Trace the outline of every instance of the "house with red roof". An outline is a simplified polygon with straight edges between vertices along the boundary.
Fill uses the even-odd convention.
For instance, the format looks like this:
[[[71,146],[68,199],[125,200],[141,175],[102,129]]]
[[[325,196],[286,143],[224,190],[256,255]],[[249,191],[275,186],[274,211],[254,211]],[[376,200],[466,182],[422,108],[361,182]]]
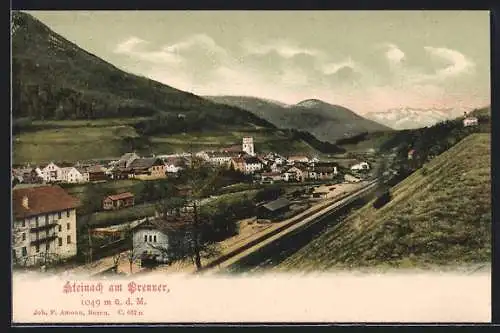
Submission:
[[[104,198],[103,203],[103,209],[106,210],[116,210],[133,206],[134,204],[134,195],[130,192],[124,192],[122,193],[117,194],[113,195],[110,195]]]
[[[59,261],[77,255],[76,210],[80,203],[77,198],[70,195],[62,187],[49,185],[35,187],[14,189],[12,201],[13,207],[13,243],[12,250],[13,262],[22,266],[28,266],[48,264],[48,261]]]

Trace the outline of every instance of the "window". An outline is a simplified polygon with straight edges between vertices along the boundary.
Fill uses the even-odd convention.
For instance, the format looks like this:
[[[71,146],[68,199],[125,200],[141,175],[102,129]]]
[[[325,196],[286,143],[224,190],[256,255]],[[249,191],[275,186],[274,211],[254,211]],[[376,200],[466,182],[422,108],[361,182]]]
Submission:
[[[22,221],[22,227],[25,227],[26,225],[26,221],[24,218]]]
[[[67,230],[70,230],[70,223],[67,223]]]
[[[152,242],[152,235],[149,235],[149,242]]]
[[[35,224],[37,228],[39,224],[39,219],[37,215],[35,218]]]
[[[36,245],[36,252],[37,254],[40,250],[39,245]]]
[[[62,226],[60,225],[58,225],[58,231],[61,232],[62,232]]]
[[[67,244],[71,244],[71,237],[69,234],[67,237]]]
[[[155,242],[157,242],[157,237],[155,234],[153,240]]]
[[[46,223],[49,223],[49,215],[47,214],[46,213],[45,218]]]
[[[27,256],[27,249],[28,248],[24,247],[22,249],[22,256]]]
[[[58,246],[62,246],[63,241],[61,237],[59,237],[58,240]]]
[[[146,235],[144,235],[144,242],[147,242],[148,238],[148,236]]]
[[[17,256],[16,250],[14,249],[13,248],[12,253],[13,258],[16,258]]]
[[[26,234],[24,233],[22,233],[22,241],[25,241],[26,239]]]
[[[50,244],[48,242],[46,245],[46,252],[49,252],[50,248]]]
[[[61,212],[58,212],[58,219],[61,219]]]
[[[67,210],[66,215],[69,219],[70,216],[70,210]]]

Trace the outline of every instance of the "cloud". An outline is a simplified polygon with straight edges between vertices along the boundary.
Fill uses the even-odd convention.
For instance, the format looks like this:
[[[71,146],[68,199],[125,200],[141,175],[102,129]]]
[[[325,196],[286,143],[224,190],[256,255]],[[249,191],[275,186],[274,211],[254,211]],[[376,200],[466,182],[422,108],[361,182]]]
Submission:
[[[137,60],[145,61],[160,64],[179,64],[188,62],[189,58],[199,58],[204,57],[204,59],[198,59],[206,63],[213,62],[219,58],[227,56],[227,52],[221,47],[210,37],[204,34],[196,34],[178,42],[160,47],[146,49],[153,44],[150,42],[134,36],[130,37],[115,47],[114,53],[126,55]]]
[[[173,63],[177,64],[183,61],[181,56],[175,53],[165,49],[153,51],[149,50],[145,50],[142,46],[146,46],[150,45],[150,42],[144,40],[134,36],[132,36],[123,42],[117,45],[113,52],[117,54],[123,54],[138,60],[150,62],[159,64],[166,63]]]
[[[343,69],[344,68],[348,68],[355,69],[356,65],[354,61],[350,57],[346,60],[341,62],[335,63],[328,63],[323,66],[323,73],[329,75],[334,74]]]
[[[404,87],[409,90],[415,85],[426,85],[430,84],[441,85],[443,81],[451,78],[455,78],[460,75],[473,73],[475,64],[463,54],[456,50],[442,47],[438,47],[426,46],[414,49],[408,54],[402,51],[399,46],[393,43],[378,44],[378,47],[385,48],[384,55],[389,67],[387,72],[383,72],[383,67],[378,66],[379,70],[378,77],[383,78],[385,74],[385,84],[390,84],[396,87]]]
[[[410,68],[405,68],[401,75],[406,77],[405,81],[407,85],[420,84],[432,84],[439,85],[443,84],[443,81],[464,75],[473,74],[476,64],[463,54],[458,51],[442,47],[437,47],[425,46],[423,48],[427,54],[431,59],[440,64],[439,68],[434,70],[433,72],[427,73]],[[456,79],[450,83],[457,83]]]
[[[444,60],[450,64],[448,66],[439,70],[435,74],[436,78],[440,78],[440,79],[459,75],[463,73],[470,73],[473,68],[475,67],[475,63],[470,60],[463,54],[455,50],[450,49],[442,47],[437,47],[425,46],[424,49],[432,56],[437,57]]]
[[[225,49],[207,34],[194,34],[172,42],[158,45],[134,36],[130,37],[115,47],[114,53],[128,56],[135,71],[176,88],[202,95],[243,95],[274,99],[292,103],[313,96],[331,103],[340,104],[362,113],[401,106],[424,107],[436,104],[456,103],[448,90],[461,89],[464,80],[450,80],[443,84],[443,80],[472,72],[475,64],[459,51],[442,47],[418,46],[405,48],[405,53],[395,43],[375,44],[373,55],[345,53],[343,58],[331,55],[319,49],[305,47],[290,40],[280,40],[272,42],[258,43],[246,40],[233,49]]]
[[[385,54],[386,57],[392,65],[399,65],[403,61],[405,57],[405,53],[394,44],[388,44],[388,49]]]
[[[139,45],[147,42],[144,40],[134,36],[132,36],[126,40],[119,44],[118,44],[114,50],[115,53],[127,53],[134,52],[135,47]]]
[[[227,54],[226,50],[218,45],[211,37],[205,34],[198,34],[188,37],[187,39],[174,44],[165,46],[163,50],[167,52],[178,53],[189,51],[195,48],[199,48],[203,49],[209,53],[226,56]]]
[[[246,40],[241,45],[247,55],[248,54],[265,55],[270,53],[275,52],[282,57],[288,59],[299,55],[320,56],[324,53],[316,49],[310,49],[298,46],[294,43],[289,41],[281,40],[276,41],[262,44],[263,43],[257,43],[252,41]]]

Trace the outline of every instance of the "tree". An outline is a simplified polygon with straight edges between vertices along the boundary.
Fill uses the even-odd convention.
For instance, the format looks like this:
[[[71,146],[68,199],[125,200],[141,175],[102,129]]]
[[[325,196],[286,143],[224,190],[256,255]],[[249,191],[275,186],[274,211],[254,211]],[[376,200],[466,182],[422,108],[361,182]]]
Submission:
[[[127,258],[129,262],[130,275],[131,274],[133,273],[133,263],[136,258],[136,254],[134,252],[133,248],[127,252]]]
[[[163,200],[158,208],[159,217],[164,225],[164,229],[168,229],[170,225],[182,225],[170,234],[177,239],[172,244],[173,250],[178,252],[180,256],[186,256],[192,259],[198,270],[202,268],[201,259],[202,255],[210,256],[218,252],[214,241],[205,237],[203,231],[207,228],[208,222],[208,217],[200,208],[201,200],[215,191],[217,182],[217,173],[211,168],[198,159],[192,158],[191,165],[183,171],[183,176],[186,184],[184,192],[177,197],[171,197]]]
[[[268,187],[261,190],[256,194],[255,199],[256,202],[269,201],[275,200],[277,199],[285,192],[283,188],[279,186],[271,186],[273,187]]]
[[[105,188],[100,184],[90,184],[86,188],[84,199],[82,201],[82,205],[79,211],[80,215],[86,215],[101,210],[102,205],[102,201],[107,194],[108,194]]]

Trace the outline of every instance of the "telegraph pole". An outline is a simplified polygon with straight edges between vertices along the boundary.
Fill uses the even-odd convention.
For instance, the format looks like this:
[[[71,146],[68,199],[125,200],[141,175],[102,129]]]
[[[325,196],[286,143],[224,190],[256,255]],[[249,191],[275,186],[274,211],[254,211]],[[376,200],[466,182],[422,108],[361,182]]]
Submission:
[[[88,226],[88,234],[89,252],[89,263],[92,264],[93,249],[92,245],[92,241],[91,230],[90,226]]]

